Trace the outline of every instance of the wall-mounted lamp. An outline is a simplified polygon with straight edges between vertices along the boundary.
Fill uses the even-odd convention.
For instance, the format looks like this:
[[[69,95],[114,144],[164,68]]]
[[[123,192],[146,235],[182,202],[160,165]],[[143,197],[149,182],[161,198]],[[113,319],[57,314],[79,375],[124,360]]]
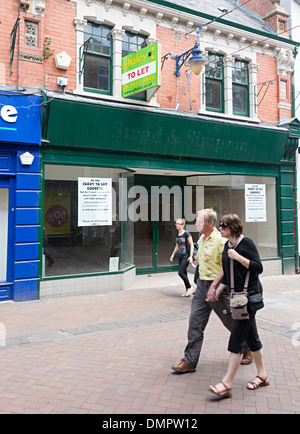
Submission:
[[[197,27],[197,39],[193,48],[181,54],[176,56],[171,57],[176,60],[176,70],[174,73],[177,77],[181,75],[179,71],[183,64],[191,68],[192,72],[196,75],[199,75],[202,70],[203,66],[209,63],[208,60],[201,55],[202,51],[199,48],[199,39],[200,29],[204,26],[206,26],[211,23],[215,21],[228,13],[228,10],[224,9],[218,9],[222,12],[220,16],[213,19],[207,23]],[[191,30],[188,34],[194,32]]]
[[[199,49],[199,44],[196,40],[194,47],[184,53],[180,55],[174,56],[171,58],[176,60],[176,71],[173,73],[177,76],[181,76],[179,71],[183,64],[184,64],[189,67],[191,67],[192,72],[196,75],[199,75],[204,65],[208,64],[208,59],[204,58],[201,53],[203,52]]]

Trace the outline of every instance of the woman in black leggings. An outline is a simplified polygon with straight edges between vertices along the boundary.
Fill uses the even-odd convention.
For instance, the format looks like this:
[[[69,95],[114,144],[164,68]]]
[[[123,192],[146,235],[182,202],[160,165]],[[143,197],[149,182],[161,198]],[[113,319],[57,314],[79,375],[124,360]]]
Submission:
[[[186,292],[181,296],[187,297],[191,296],[193,291],[187,275],[187,268],[189,264],[193,261],[192,255],[194,246],[191,234],[184,229],[185,225],[185,219],[177,219],[175,223],[177,231],[176,238],[176,244],[172,254],[169,261],[173,262],[175,254],[178,252],[178,261],[179,265],[178,274],[181,278],[185,284]]]

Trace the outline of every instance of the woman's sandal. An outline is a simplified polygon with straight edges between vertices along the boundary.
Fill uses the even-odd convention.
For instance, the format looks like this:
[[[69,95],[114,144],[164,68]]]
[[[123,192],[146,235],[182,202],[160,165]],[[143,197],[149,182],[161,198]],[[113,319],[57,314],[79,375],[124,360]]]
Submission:
[[[193,295],[194,291],[192,287],[190,287],[186,292],[185,296],[187,297],[191,297],[189,296]]]
[[[269,385],[270,384],[268,378],[268,377],[265,379],[260,378],[262,377],[257,376],[256,377],[253,381],[249,381],[246,387],[250,390],[255,390],[261,387],[264,387]],[[260,383],[256,383],[255,380],[257,378],[261,381]]]
[[[216,395],[221,398],[230,398],[232,395],[232,389],[227,387],[221,380],[221,383],[218,383],[223,385],[224,389],[220,390],[218,390],[216,386],[209,386],[209,390]]]

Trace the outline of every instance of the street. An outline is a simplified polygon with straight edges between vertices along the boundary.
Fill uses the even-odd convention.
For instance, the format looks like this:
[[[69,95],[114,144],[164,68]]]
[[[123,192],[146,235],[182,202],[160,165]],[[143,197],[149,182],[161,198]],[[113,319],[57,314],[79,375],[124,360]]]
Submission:
[[[151,415],[244,414],[300,414],[300,275],[265,277],[261,278],[264,289],[265,308],[256,314],[270,386],[253,391],[245,389],[247,382],[254,377],[254,365],[240,367],[236,377],[231,398],[220,401],[209,392],[208,386],[220,381],[228,360],[227,343],[229,334],[213,312],[206,330],[204,343],[199,363],[195,373],[180,375],[171,370],[171,366],[182,357],[186,341],[191,298],[181,297],[182,285],[177,273],[137,276],[135,284],[129,290],[91,295],[48,299],[20,303],[6,302],[0,304],[1,330],[0,364],[2,375],[0,387],[0,414],[74,414],[129,415],[138,414]],[[114,423],[113,417],[107,423]]]

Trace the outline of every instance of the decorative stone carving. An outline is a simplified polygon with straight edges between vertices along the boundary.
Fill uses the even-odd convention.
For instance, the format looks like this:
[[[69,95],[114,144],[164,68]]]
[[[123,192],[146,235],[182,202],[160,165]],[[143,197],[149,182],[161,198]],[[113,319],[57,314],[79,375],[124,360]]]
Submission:
[[[106,11],[108,11],[111,5],[113,0],[105,0],[105,7]]]
[[[248,66],[250,73],[256,74],[257,73],[259,68],[259,64],[257,64],[253,62],[249,63],[249,66]]]
[[[246,37],[241,37],[239,40],[239,46],[241,47],[246,41]]]
[[[147,13],[147,9],[145,8],[141,8],[140,11],[140,15],[139,13],[140,20],[144,20],[143,19]]]
[[[163,17],[163,13],[159,12],[156,14],[156,15],[155,19],[157,24],[161,21]]]
[[[186,25],[186,32],[192,31],[191,30],[193,27],[194,23],[192,21],[188,21]]]
[[[27,47],[36,48],[38,47],[38,24],[30,21],[25,21],[25,44]]]
[[[114,40],[118,40],[122,41],[122,38],[125,33],[125,30],[117,28],[114,28],[111,32],[111,34]]]
[[[276,57],[277,57],[277,73],[280,75],[288,75],[292,72],[295,61],[292,50],[280,50]]]
[[[215,40],[217,40],[221,33],[221,30],[217,29],[216,29],[213,34],[214,41]]]
[[[268,51],[270,44],[268,43],[264,43],[263,48],[263,53],[266,53]]]
[[[43,15],[45,8],[45,0],[37,0],[35,4],[35,10],[38,15]]]
[[[232,39],[234,38],[234,34],[230,33],[229,33],[226,38],[227,45],[228,44],[229,44]]]
[[[234,62],[234,58],[230,55],[226,56],[225,56],[223,60],[224,64],[225,67],[227,68],[231,68]]]
[[[75,18],[74,21],[75,26],[77,31],[84,31],[84,28],[87,24],[87,20],[78,18]]]
[[[20,7],[22,11],[26,12],[29,8],[31,3],[30,4],[30,0],[20,0]]]
[[[123,4],[123,15],[126,16],[128,11],[129,10],[131,5],[129,4],[131,3],[125,2]]]
[[[174,28],[178,22],[179,20],[179,18],[177,17],[173,17],[171,22],[171,26],[173,30]]]
[[[32,62],[42,64],[44,59],[42,55],[33,54],[21,52],[19,54],[19,58],[20,60]]]

